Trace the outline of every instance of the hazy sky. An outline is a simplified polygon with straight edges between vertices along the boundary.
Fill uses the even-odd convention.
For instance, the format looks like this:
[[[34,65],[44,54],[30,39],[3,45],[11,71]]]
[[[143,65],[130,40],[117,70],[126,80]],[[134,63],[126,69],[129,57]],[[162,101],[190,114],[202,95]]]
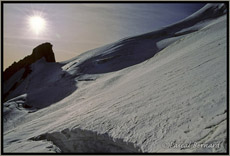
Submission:
[[[14,61],[18,61],[26,56],[31,54],[33,49],[38,45],[44,42],[49,42],[53,44],[53,48],[57,61],[63,61],[74,57],[88,50],[96,48],[115,41],[125,37],[132,36],[156,30],[162,27],[176,22],[188,16],[205,5],[202,3],[120,3],[122,4],[116,3],[67,3],[49,3],[45,4],[39,3],[18,3],[12,4],[4,4],[3,28],[4,38],[3,42],[4,44],[4,69],[11,65]],[[45,21],[44,27],[40,33],[36,34],[31,27],[29,20],[33,15],[40,15]]]

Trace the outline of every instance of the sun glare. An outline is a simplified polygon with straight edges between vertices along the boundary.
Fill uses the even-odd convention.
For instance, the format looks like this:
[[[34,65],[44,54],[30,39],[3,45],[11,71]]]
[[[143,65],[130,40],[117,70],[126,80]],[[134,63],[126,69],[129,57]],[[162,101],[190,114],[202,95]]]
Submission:
[[[45,28],[46,23],[45,19],[40,16],[32,16],[30,17],[29,18],[29,22],[30,28],[37,34],[35,35],[39,35]]]

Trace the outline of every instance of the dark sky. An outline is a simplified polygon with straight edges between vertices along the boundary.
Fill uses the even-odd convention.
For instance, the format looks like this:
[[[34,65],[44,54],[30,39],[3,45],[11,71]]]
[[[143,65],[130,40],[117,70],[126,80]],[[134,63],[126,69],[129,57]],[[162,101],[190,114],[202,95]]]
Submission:
[[[12,4],[4,4],[4,18],[3,22],[4,34],[4,69],[15,61],[18,61],[26,56],[31,54],[34,47],[44,42],[50,42],[53,44],[53,48],[57,61],[63,61],[74,57],[88,50],[102,46],[109,43],[113,42],[122,38],[136,35],[156,30],[179,21],[195,12],[205,5],[204,3],[121,3],[123,4],[115,3],[111,4],[111,3],[104,4],[96,3],[55,3],[44,4],[28,3],[24,4],[20,3]],[[31,24],[29,19],[34,16],[40,16],[45,21],[45,25],[37,35],[31,27]]]

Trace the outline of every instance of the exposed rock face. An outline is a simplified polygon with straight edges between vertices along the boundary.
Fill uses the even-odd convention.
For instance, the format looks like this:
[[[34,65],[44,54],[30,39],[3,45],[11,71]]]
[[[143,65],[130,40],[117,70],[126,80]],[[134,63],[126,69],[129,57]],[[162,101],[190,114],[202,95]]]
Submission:
[[[44,43],[40,45],[33,49],[33,52],[31,56],[32,56],[34,62],[35,61],[36,61],[43,57],[45,57],[45,58],[47,62],[55,62],[55,57],[52,49],[52,45],[49,43]]]
[[[56,62],[55,59],[55,57],[52,49],[52,45],[49,43],[44,43],[40,45],[33,49],[33,51],[31,55],[27,56],[23,59],[16,63],[15,61],[10,67],[9,67],[5,70],[3,74],[4,84],[3,86],[4,90],[3,100],[6,101],[9,94],[17,88],[20,84],[32,71],[30,67],[30,65],[34,63],[44,57],[47,62]],[[15,84],[9,88],[7,88],[6,83],[14,74],[21,70],[22,69],[24,69],[24,71],[22,75],[16,82],[11,82]]]
[[[9,67],[5,70],[3,74],[4,78],[4,81],[8,80],[12,75],[21,69],[23,68],[27,69],[24,71],[26,72],[30,71],[29,68],[30,65],[43,57],[44,57],[47,62],[56,62],[55,59],[55,57],[52,49],[52,45],[49,43],[44,43],[40,45],[33,49],[33,51],[31,55],[27,56],[23,59],[16,63],[15,61],[10,67]],[[24,73],[24,75],[28,75],[28,73]]]

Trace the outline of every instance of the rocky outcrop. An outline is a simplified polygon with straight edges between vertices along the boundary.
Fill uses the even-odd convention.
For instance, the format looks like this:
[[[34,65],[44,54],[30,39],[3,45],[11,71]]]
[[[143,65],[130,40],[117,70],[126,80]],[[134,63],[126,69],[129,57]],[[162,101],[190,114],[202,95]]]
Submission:
[[[44,43],[40,45],[33,49],[33,51],[31,55],[27,56],[23,59],[18,62],[14,62],[11,66],[6,69],[3,74],[4,85],[3,86],[4,90],[3,97],[3,101],[6,101],[9,94],[17,88],[21,83],[32,71],[30,65],[34,63],[44,57],[47,62],[56,62],[55,59],[55,57],[52,49],[52,45],[49,43]],[[17,78],[17,81],[10,82],[14,84],[10,86],[6,85],[7,81],[8,80],[16,73],[18,73],[21,69],[23,72],[21,76]]]
[[[9,79],[15,73],[21,69],[24,68],[26,69],[24,75],[24,77],[29,74],[30,71],[29,68],[30,65],[43,57],[44,57],[47,62],[56,62],[55,59],[55,57],[52,48],[52,44],[51,44],[47,42],[40,45],[33,49],[33,51],[31,55],[27,56],[23,59],[16,63],[15,61],[10,67],[9,67],[5,70],[3,74],[4,80],[5,81]]]
[[[55,62],[55,57],[52,49],[52,45],[49,43],[44,43],[40,45],[33,49],[33,52],[31,56],[32,56],[32,59],[34,62],[38,60],[43,57],[45,58],[47,62]]]

